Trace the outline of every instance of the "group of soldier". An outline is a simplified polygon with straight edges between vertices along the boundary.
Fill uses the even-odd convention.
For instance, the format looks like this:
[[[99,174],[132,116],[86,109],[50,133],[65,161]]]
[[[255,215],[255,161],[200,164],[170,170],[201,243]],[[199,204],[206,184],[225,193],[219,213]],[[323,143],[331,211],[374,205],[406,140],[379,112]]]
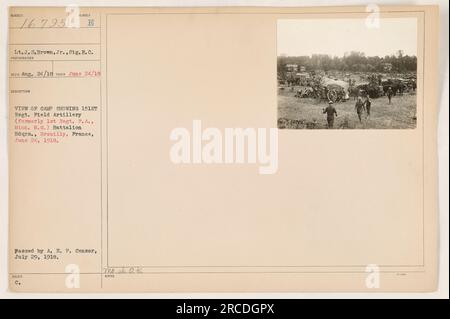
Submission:
[[[355,110],[357,114],[360,123],[361,123],[364,112],[366,113],[366,119],[370,118],[372,102],[368,94],[364,99],[360,95],[357,99],[355,106]],[[327,118],[327,128],[331,129],[334,125],[334,121],[338,114],[333,102],[329,100],[328,105],[324,110],[323,108],[323,114],[326,114]],[[390,104],[391,97],[389,97],[389,102]]]

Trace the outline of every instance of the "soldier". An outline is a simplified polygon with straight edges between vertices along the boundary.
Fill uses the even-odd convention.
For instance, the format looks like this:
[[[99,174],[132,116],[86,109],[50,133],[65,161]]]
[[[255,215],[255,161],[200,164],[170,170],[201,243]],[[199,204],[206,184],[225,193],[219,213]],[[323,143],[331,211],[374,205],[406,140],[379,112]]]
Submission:
[[[329,101],[329,104],[327,108],[323,109],[323,114],[327,113],[327,125],[328,129],[329,129],[333,128],[334,124],[334,118],[338,116],[337,112],[333,105],[333,101]]]
[[[370,96],[367,94],[364,104],[366,110],[367,116],[367,118],[371,118],[370,117],[371,101]]]
[[[360,122],[361,124],[362,120],[361,116],[364,108],[364,104],[362,98],[360,97],[358,97],[358,99],[355,105],[355,108]]]
[[[390,85],[387,91],[387,94],[389,102],[388,104],[391,104],[391,100],[393,93],[392,87]]]

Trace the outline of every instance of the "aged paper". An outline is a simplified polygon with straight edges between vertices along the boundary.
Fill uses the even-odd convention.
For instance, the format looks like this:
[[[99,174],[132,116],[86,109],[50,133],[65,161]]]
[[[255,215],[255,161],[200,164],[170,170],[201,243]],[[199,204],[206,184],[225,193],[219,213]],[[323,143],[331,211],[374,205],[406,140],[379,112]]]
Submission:
[[[9,265],[10,290],[21,292],[96,292],[176,292],[435,291],[437,280],[437,194],[436,151],[438,23],[438,8],[434,6],[402,7],[230,8],[143,8],[11,7],[9,13],[9,125],[10,220]]]

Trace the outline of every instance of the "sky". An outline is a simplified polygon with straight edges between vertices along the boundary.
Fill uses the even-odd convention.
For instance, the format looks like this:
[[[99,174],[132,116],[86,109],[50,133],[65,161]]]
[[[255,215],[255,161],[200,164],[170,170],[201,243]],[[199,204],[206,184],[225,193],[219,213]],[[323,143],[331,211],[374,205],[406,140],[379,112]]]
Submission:
[[[382,57],[393,54],[399,50],[403,50],[405,55],[417,55],[417,18],[384,18],[380,19],[379,28],[368,28],[366,25],[366,19],[357,19],[279,19],[277,25],[277,47],[278,55],[299,56],[318,54],[327,54],[333,56],[343,56],[345,52],[356,51],[364,52],[366,56],[378,56]]]

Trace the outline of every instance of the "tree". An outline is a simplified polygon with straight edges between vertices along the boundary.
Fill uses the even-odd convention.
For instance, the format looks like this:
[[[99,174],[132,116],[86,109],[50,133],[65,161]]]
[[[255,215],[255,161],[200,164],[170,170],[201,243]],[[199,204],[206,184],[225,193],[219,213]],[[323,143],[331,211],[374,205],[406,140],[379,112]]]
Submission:
[[[393,71],[402,73],[405,72],[413,72],[417,70],[417,57],[405,55],[402,50],[398,50],[394,54],[383,57],[375,56],[371,56],[367,57],[363,52],[356,51],[346,52],[343,57],[332,56],[324,54],[314,54],[310,56],[279,56],[277,62],[278,75],[282,78],[284,78],[286,64],[296,64],[304,67],[309,71],[317,70],[330,71],[348,71],[348,70],[356,72],[384,72],[384,65],[389,62],[392,66]]]

